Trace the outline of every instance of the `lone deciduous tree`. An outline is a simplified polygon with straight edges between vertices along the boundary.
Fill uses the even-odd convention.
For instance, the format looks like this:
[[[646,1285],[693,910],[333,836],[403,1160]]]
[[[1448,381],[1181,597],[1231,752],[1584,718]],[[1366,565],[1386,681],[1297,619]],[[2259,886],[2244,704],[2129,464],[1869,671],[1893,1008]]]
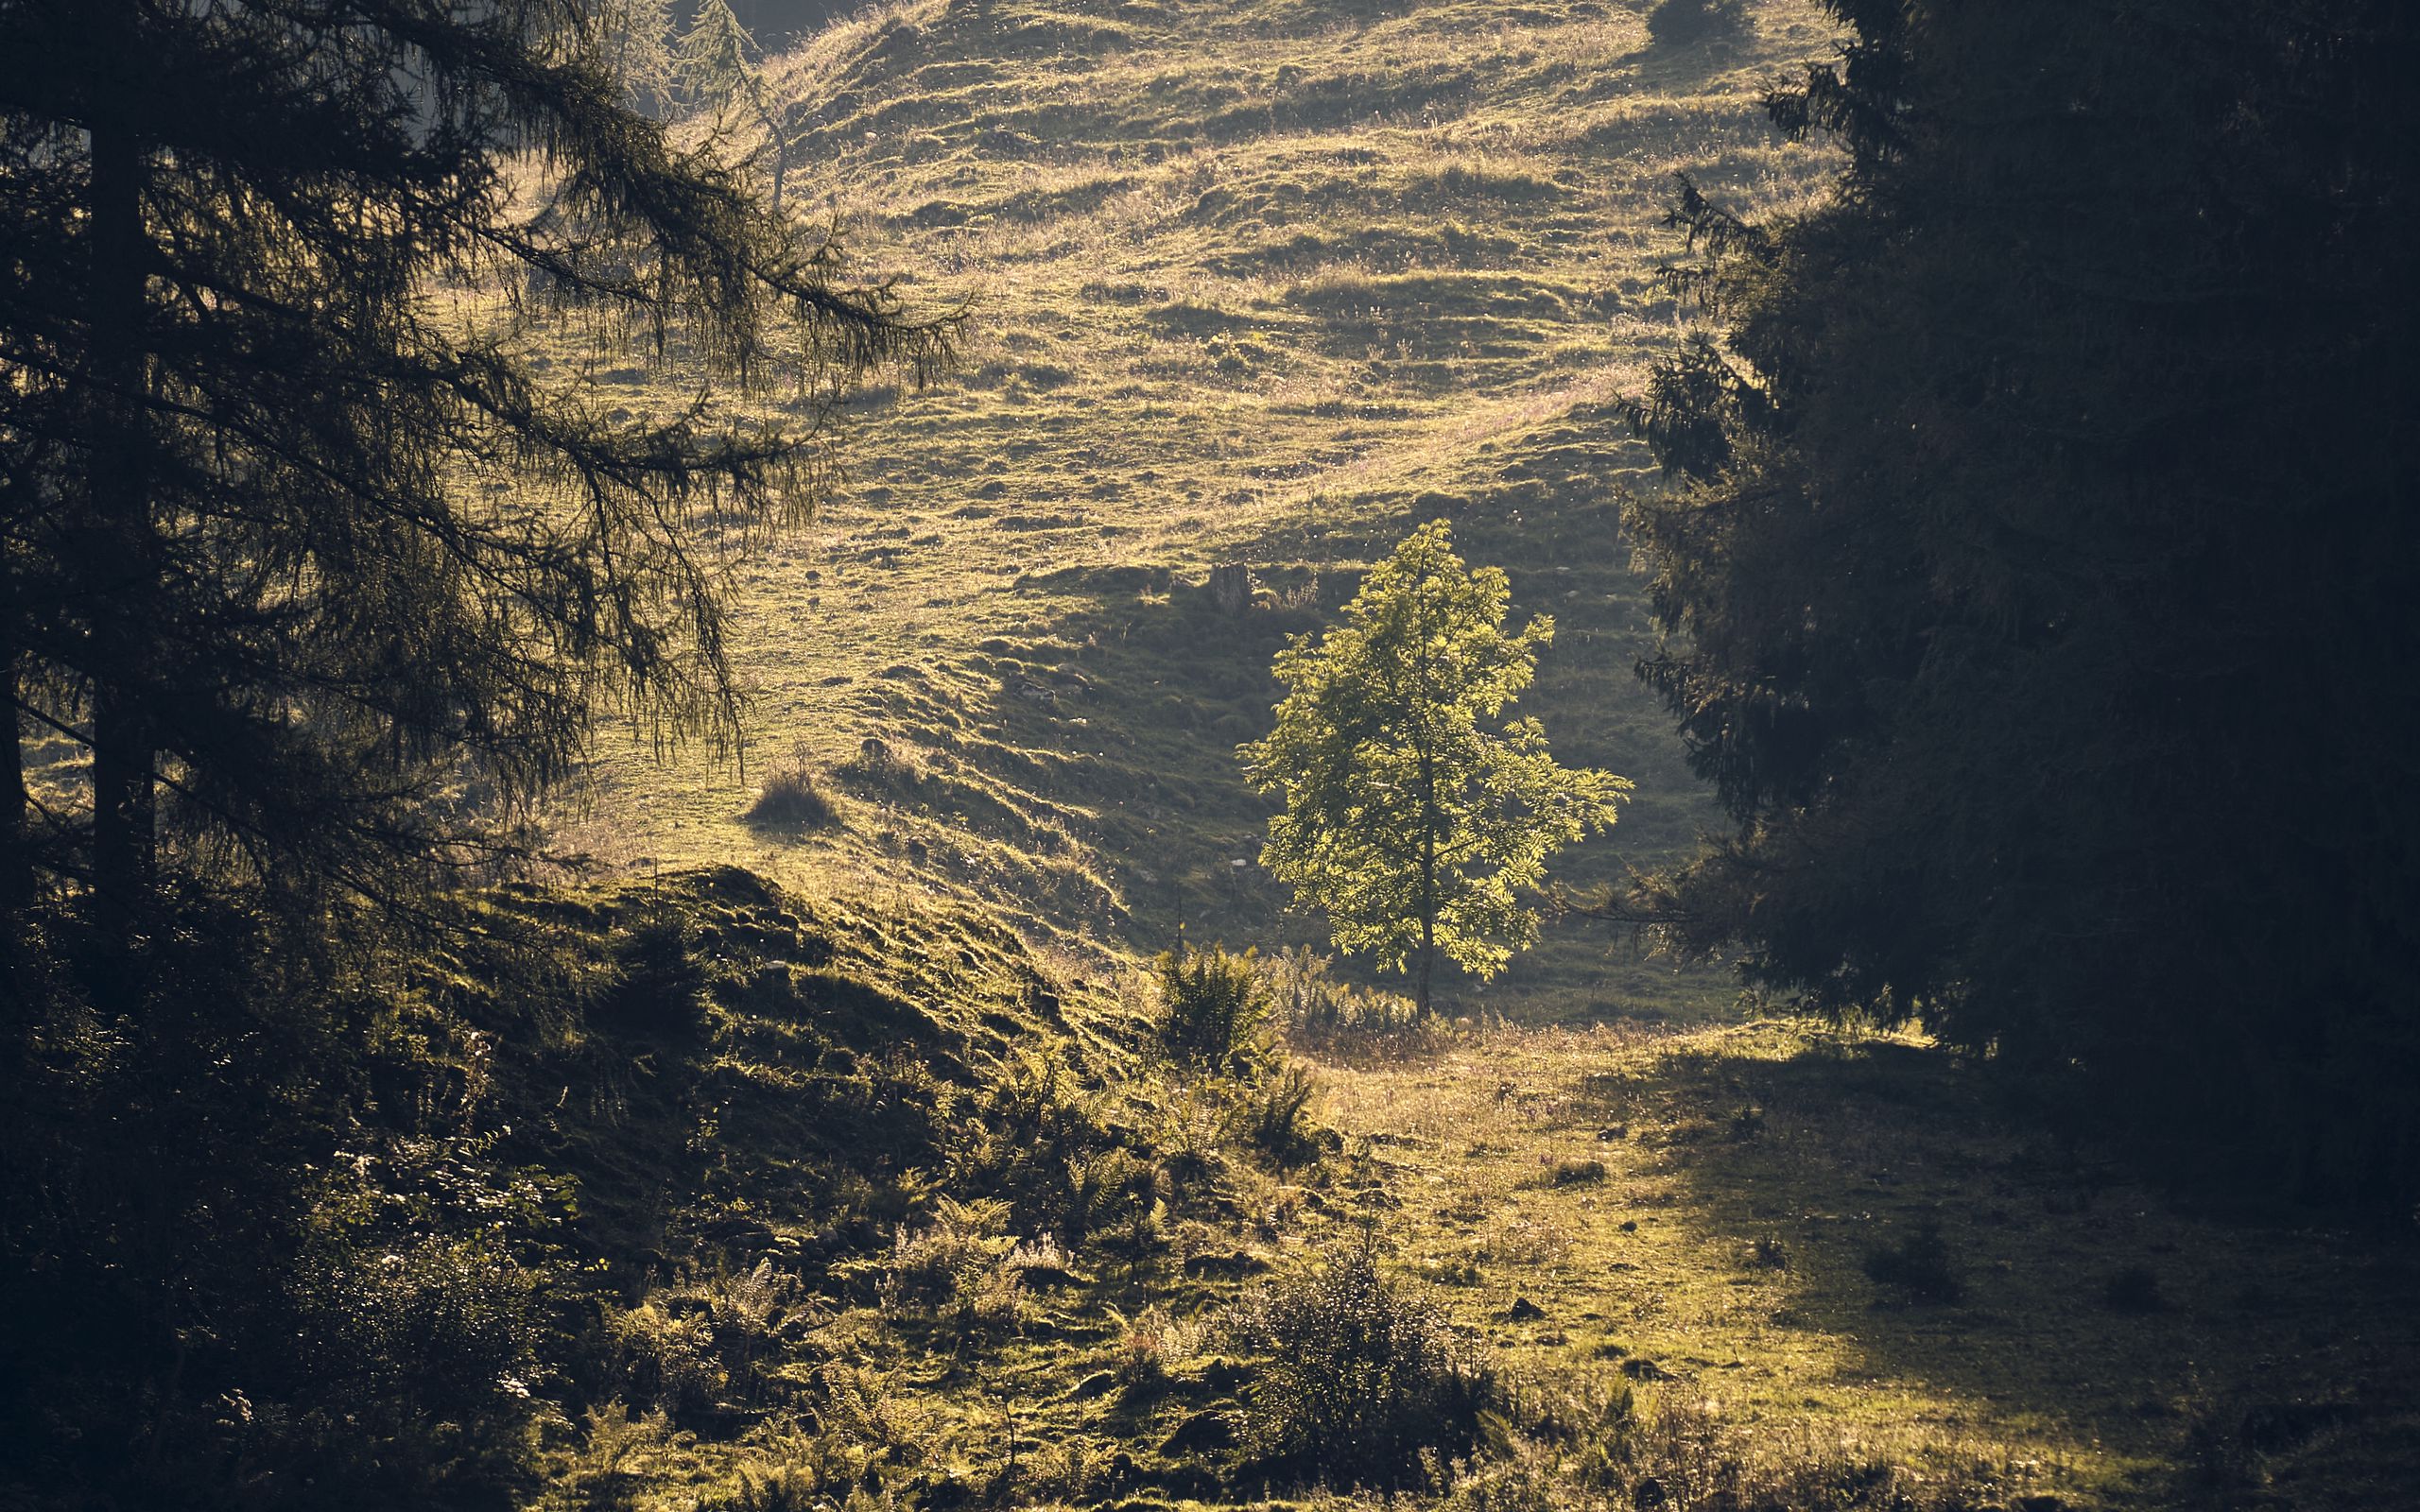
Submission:
[[[1537,937],[1538,915],[1518,897],[1543,881],[1547,860],[1565,846],[1610,826],[1630,782],[1607,772],[1558,766],[1534,717],[1491,726],[1533,679],[1537,649],[1552,641],[1552,620],[1538,615],[1517,635],[1504,631],[1510,587],[1500,568],[1467,569],[1441,520],[1421,527],[1377,568],[1323,639],[1300,638],[1277,658],[1276,675],[1288,688],[1270,736],[1241,747],[1249,778],[1261,791],[1284,795],[1287,811],[1272,820],[1262,864],[1324,910],[1339,949],[1374,954],[1383,969],[1412,971],[1421,1011],[1428,1011],[1438,954],[1486,979]]]

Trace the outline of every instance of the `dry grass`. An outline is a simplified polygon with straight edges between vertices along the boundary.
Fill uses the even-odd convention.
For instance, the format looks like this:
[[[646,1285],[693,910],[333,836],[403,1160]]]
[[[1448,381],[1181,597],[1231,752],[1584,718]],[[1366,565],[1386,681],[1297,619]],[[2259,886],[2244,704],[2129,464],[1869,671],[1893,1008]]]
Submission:
[[[754,743],[840,771],[869,740],[950,758],[946,780],[870,794],[846,826],[772,835],[745,830],[736,775],[692,765],[668,773],[609,743],[594,773],[587,848],[629,866],[739,855],[789,880],[862,877],[1011,906],[1038,936],[1156,949],[1184,924],[1243,944],[1315,937],[1249,862],[1264,815],[1230,754],[1267,720],[1269,656],[1417,519],[1451,513],[1470,549],[1511,566],[1523,610],[1551,609],[1564,633],[1530,702],[1569,755],[1641,780],[1621,830],[1571,859],[1582,881],[1688,844],[1705,811],[1658,713],[1628,671],[1643,641],[1636,593],[1611,524],[1610,489],[1645,463],[1610,411],[1676,318],[1652,272],[1677,248],[1653,227],[1674,168],[1700,170],[1754,204],[1804,195],[1827,170],[1820,153],[1777,143],[1758,123],[1754,95],[1772,72],[1822,52],[1827,37],[1811,3],[1768,0],[1758,43],[1720,60],[1654,55],[1638,11],[1571,0],[1507,12],[1490,4],[1143,6],[927,3],[867,11],[773,69],[811,121],[790,180],[791,204],[836,220],[862,267],[934,305],[971,298],[977,318],[962,378],[925,396],[886,393],[855,412],[854,481],[815,524],[743,567],[738,636]],[[1582,930],[1560,938],[1462,1007],[1565,1019],[1645,1008],[1701,1016],[1729,995],[1651,970]],[[1249,561],[1271,587],[1270,608],[1231,622],[1195,614],[1189,590],[1219,560]],[[676,404],[682,386],[637,379],[614,396],[635,411]]]

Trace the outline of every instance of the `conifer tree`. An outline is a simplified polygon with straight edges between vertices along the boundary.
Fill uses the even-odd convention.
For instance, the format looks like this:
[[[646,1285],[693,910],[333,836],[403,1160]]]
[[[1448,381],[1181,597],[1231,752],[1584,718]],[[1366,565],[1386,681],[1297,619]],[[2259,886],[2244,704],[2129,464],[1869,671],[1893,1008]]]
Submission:
[[[691,25],[681,36],[674,59],[674,71],[683,96],[695,109],[718,117],[738,107],[757,107],[763,84],[754,61],[757,46],[726,0],[700,0]]]
[[[667,113],[676,96],[672,47],[673,24],[670,0],[606,0],[600,9],[598,24],[606,63],[624,79],[631,107],[653,116]]]
[[[1520,896],[1543,884],[1546,861],[1564,847],[1611,825],[1629,782],[1605,772],[1559,766],[1535,718],[1490,726],[1532,680],[1537,652],[1553,639],[1552,619],[1538,615],[1518,634],[1504,631],[1510,583],[1500,568],[1469,569],[1452,549],[1448,525],[1441,520],[1419,528],[1372,573],[1338,625],[1318,641],[1303,636],[1277,658],[1276,677],[1288,687],[1270,736],[1241,748],[1253,785],[1285,798],[1286,812],[1272,819],[1262,863],[1326,914],[1337,948],[1374,954],[1383,969],[1411,971],[1420,1011],[1428,1012],[1438,955],[1488,978],[1537,937],[1538,915]]]
[[[887,287],[852,284],[839,253],[764,214],[735,177],[629,109],[592,11],[561,0],[365,0],[335,9],[318,0],[0,0],[0,658],[16,717],[89,748],[89,810],[49,808],[19,841],[44,878],[72,881],[129,920],[145,911],[163,834],[211,874],[306,893],[333,880],[381,895],[513,849],[500,818],[571,770],[601,715],[617,711],[664,738],[730,739],[738,709],[725,647],[723,584],[731,542],[810,509],[830,464],[830,403],[876,364],[924,371],[945,355],[947,325],[908,319]],[[620,419],[578,372],[527,355],[541,326],[607,352],[641,338],[724,380],[677,414]],[[779,383],[809,402],[804,421],[769,425],[736,401]]]
[[[2152,0],[2117,10],[2042,0],[1989,6],[1835,0],[1851,35],[1840,58],[1768,101],[1782,130],[1827,136],[1846,151],[1840,194],[1806,215],[1751,226],[1685,185],[1674,215],[1703,256],[1677,280],[1715,324],[1668,360],[1633,409],[1670,484],[1627,512],[1670,644],[1646,665],[1737,828],[1644,902],[1697,948],[1747,940],[1753,979],[1818,1010],[1910,1021],[2086,1099],[2240,1186],[2405,1205],[2420,1194],[2419,1036],[2408,971],[2420,940],[2420,803],[2405,689],[2420,654],[2414,431],[2408,420],[2415,199],[2401,121],[2420,47],[2420,16],[2386,0]]]

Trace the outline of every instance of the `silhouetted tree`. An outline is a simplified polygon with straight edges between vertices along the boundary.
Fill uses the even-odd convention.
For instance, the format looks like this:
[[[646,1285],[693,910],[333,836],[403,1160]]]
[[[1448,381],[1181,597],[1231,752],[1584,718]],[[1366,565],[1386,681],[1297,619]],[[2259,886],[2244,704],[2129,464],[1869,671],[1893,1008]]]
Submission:
[[[738,107],[755,107],[762,86],[754,60],[756,45],[725,0],[700,0],[690,26],[682,33],[673,60],[674,75],[683,96],[696,109],[717,116]]]
[[[763,213],[733,173],[629,109],[591,9],[563,0],[0,0],[0,623],[13,710],[90,747],[90,822],[52,814],[36,829],[34,859],[131,916],[142,911],[164,832],[224,874],[299,890],[337,878],[372,892],[511,847],[497,819],[569,770],[603,713],[621,712],[661,738],[731,736],[737,705],[724,649],[723,575],[734,542],[808,510],[829,462],[829,404],[874,364],[924,370],[945,353],[946,325],[907,319],[888,287],[850,284],[838,250]],[[609,351],[635,338],[728,382],[669,416],[624,418],[572,363],[533,354],[542,327]],[[804,418],[773,426],[734,402],[780,384]],[[0,795],[17,814],[13,740]]]
[[[2420,1043],[2408,971],[2420,940],[2420,795],[2407,687],[2420,653],[2420,518],[2411,507],[2414,200],[2400,123],[2416,58],[2412,12],[2384,0],[2156,0],[2114,9],[2036,0],[1990,7],[1837,0],[1851,33],[1841,59],[1768,101],[1786,132],[1830,136],[1850,158],[1837,196],[1808,215],[1750,226],[1685,187],[1675,216],[1705,257],[1675,279],[1720,324],[1665,363],[1633,411],[1672,484],[1628,511],[1671,646],[1646,664],[1738,828],[1649,902],[1701,947],[1736,935],[1754,944],[1754,977],[1820,1009],[1922,1020],[1953,1040],[2099,1092],[2105,1107],[2317,1195],[2420,1194]]]

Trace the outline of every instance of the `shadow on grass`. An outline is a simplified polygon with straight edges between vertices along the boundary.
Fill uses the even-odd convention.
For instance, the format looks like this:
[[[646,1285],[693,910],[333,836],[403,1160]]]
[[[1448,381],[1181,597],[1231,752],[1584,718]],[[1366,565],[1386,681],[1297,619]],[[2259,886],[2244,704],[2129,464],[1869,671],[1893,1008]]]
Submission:
[[[1574,1116],[1654,1128],[1652,1167],[1679,1189],[1670,1215],[1709,1256],[1737,1255],[1779,1328],[1821,1333],[1849,1348],[1835,1387],[1897,1383],[1953,1402],[1954,1418],[2097,1444],[2158,1504],[2237,1504],[2274,1481],[2324,1484],[2330,1506],[2400,1506],[2420,1478],[2420,1320],[2411,1304],[2412,1256],[2340,1235],[2188,1216],[2129,1177],[2118,1156],[2060,1143],[2005,1118],[1977,1071],[1945,1052],[1900,1041],[1812,1036],[1785,1057],[1676,1053],[1655,1057],[1642,1079],[1585,1078]]]

